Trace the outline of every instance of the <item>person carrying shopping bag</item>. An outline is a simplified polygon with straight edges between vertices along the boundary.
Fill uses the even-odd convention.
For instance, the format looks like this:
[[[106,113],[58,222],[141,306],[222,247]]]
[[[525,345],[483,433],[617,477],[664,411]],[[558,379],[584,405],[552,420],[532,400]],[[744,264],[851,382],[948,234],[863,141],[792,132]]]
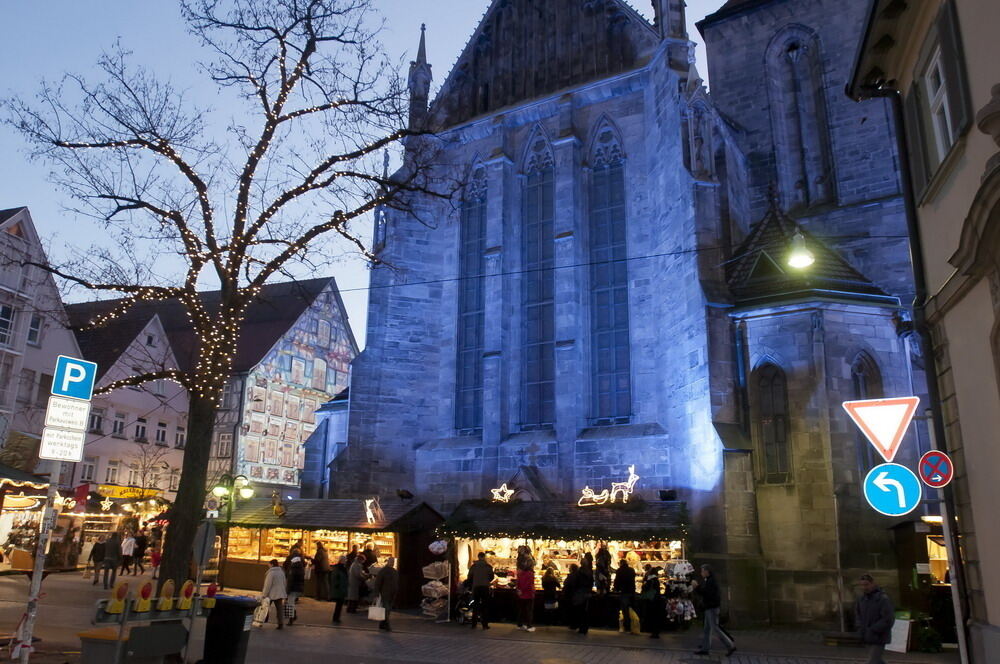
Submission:
[[[395,558],[390,556],[383,567],[379,570],[374,579],[373,590],[381,609],[384,611],[383,618],[379,623],[379,630],[391,631],[389,617],[398,590],[399,580],[398,572],[395,568]]]
[[[289,626],[293,625],[297,617],[296,608],[297,599],[303,595],[306,577],[305,562],[301,555],[297,555],[297,550],[289,561],[287,576],[287,597],[284,609]]]
[[[288,596],[286,582],[286,575],[275,558],[269,562],[269,568],[265,576],[261,597],[263,602],[267,602],[275,608],[278,624],[278,629],[283,629],[284,623],[284,603]],[[269,611],[265,610],[262,622],[267,622]]]

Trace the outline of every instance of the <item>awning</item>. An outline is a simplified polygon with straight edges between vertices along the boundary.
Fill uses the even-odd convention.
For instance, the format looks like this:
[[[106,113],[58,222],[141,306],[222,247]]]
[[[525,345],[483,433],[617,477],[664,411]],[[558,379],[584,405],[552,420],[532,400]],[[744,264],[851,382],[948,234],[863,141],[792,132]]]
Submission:
[[[26,487],[39,490],[48,488],[48,483],[44,478],[34,475],[13,467],[0,463],[0,487],[5,486],[10,486],[18,488],[22,488]]]
[[[504,503],[478,499],[463,501],[448,518],[440,531],[447,536],[472,538],[495,537],[595,540],[606,539],[645,541],[684,539],[686,535],[687,512],[685,503],[680,501],[645,501],[636,497],[631,502],[599,506],[581,507],[569,501],[518,501]]]
[[[378,510],[372,509],[372,520],[369,517],[365,499],[297,499],[284,502],[285,514],[278,517],[270,499],[254,499],[238,503],[234,508],[230,525],[251,528],[282,528],[302,530],[334,530],[360,532],[411,532],[423,530],[433,530],[445,520],[438,512],[425,503],[420,502],[388,501]],[[218,519],[217,526],[225,527],[224,519]]]

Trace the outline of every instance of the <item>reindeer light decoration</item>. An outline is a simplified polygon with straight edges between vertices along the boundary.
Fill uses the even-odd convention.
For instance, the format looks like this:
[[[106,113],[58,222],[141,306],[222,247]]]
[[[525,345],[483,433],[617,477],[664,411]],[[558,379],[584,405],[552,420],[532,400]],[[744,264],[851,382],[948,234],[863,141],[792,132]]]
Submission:
[[[612,487],[610,495],[610,502],[615,502],[617,495],[621,494],[621,502],[627,503],[636,483],[640,478],[635,473],[635,465],[629,466],[629,476],[628,481],[612,483]]]
[[[640,478],[635,472],[635,465],[629,466],[629,478],[623,482],[614,482],[610,491],[605,489],[599,493],[596,492],[588,486],[585,486],[578,502],[578,506],[584,507],[607,504],[617,502],[619,495],[621,503],[627,503],[630,495],[631,495],[637,482]]]

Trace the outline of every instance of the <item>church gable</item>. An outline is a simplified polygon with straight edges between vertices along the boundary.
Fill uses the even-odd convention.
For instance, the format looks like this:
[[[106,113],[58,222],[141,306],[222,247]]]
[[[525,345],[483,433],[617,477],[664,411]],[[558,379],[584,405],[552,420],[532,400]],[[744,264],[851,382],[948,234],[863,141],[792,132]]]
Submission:
[[[644,63],[660,41],[656,32],[643,17],[621,0],[495,0],[487,12],[443,86],[431,109],[434,126],[440,130],[507,106],[556,92],[562,89],[628,71]]]

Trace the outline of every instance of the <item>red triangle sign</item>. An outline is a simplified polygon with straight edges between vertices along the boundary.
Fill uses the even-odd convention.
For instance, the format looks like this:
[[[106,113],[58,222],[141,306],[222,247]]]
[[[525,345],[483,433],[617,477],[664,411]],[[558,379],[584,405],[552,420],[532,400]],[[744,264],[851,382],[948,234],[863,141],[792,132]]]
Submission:
[[[886,462],[891,463],[896,455],[904,435],[913,417],[919,402],[918,396],[895,398],[843,402],[843,407]]]

